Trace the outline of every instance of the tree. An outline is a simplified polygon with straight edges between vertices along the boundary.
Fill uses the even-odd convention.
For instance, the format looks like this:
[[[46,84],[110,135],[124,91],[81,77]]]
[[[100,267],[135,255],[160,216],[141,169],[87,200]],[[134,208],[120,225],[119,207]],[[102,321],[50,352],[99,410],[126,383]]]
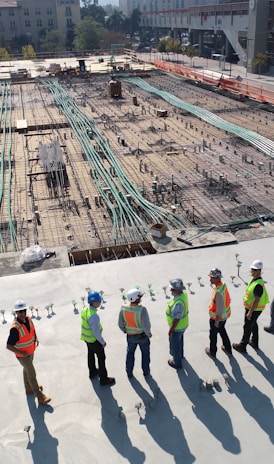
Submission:
[[[42,51],[49,52],[58,52],[63,51],[65,50],[65,46],[66,38],[64,34],[58,30],[53,29],[48,31],[43,31],[42,36],[40,40],[40,46]]]
[[[94,49],[99,48],[100,40],[104,38],[105,30],[101,24],[96,23],[91,17],[85,17],[75,28],[75,34],[74,45],[75,49],[80,51],[86,50],[90,50]]]
[[[124,32],[126,33],[127,22],[125,17],[121,11],[115,10],[113,14],[107,18],[106,23],[106,28],[109,30],[119,32]]]
[[[162,53],[166,52],[166,46],[167,42],[166,39],[163,39],[159,41],[157,49],[160,53]]]
[[[193,59],[195,56],[199,56],[200,52],[199,54],[199,50],[198,48],[191,45],[189,47],[188,45],[186,52],[187,56],[191,58],[191,64],[193,64]]]
[[[10,60],[10,56],[8,52],[5,48],[0,48],[0,60],[3,61],[8,61]]]
[[[259,68],[259,77],[261,74],[261,69],[266,65],[267,61],[267,55],[263,53],[259,52],[258,52],[255,57],[254,61],[254,65]]]
[[[88,16],[91,17],[97,22],[103,25],[105,24],[106,11],[103,7],[92,4],[91,5],[89,1],[89,4],[80,9],[81,16],[81,20]]]
[[[32,45],[26,45],[22,47],[22,52],[24,60],[25,59],[34,59],[36,58],[36,54],[34,49]]]

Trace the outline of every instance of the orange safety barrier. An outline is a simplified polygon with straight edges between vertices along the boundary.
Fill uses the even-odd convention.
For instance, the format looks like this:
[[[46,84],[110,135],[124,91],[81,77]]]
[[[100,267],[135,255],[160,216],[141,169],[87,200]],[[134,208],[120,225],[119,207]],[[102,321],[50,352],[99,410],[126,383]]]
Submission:
[[[156,59],[154,62],[155,66],[166,71],[171,72],[192,80],[205,83],[211,85],[238,95],[242,99],[246,97],[264,103],[274,104],[274,91],[264,87],[255,85],[248,82],[241,82],[236,79],[217,72],[206,70],[195,70],[195,68],[171,62]]]

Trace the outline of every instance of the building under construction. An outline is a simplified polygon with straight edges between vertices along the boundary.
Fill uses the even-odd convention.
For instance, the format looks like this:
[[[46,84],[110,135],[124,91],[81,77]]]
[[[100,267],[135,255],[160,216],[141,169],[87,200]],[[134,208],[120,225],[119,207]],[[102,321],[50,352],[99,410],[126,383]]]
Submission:
[[[248,100],[236,100],[193,84],[177,76],[153,70],[139,78],[123,73],[111,77],[107,73],[73,77],[28,79],[23,82],[3,81],[1,85],[1,224],[0,247],[1,253],[20,251],[37,243],[46,248],[66,246],[74,263],[131,256],[154,252],[151,230],[177,231],[180,235],[189,228],[218,228],[222,230],[231,230],[243,223],[271,219],[274,209],[273,183],[274,155],[274,116],[266,108]],[[259,136],[263,145],[256,144]],[[111,87],[115,82],[115,93]]]

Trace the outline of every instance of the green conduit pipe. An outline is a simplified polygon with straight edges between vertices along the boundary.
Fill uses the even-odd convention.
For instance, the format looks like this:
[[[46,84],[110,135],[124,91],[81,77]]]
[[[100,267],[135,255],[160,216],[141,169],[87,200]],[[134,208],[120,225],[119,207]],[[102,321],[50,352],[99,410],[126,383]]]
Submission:
[[[185,110],[201,119],[211,125],[235,135],[246,141],[260,151],[274,159],[274,142],[271,140],[252,131],[224,120],[218,116],[211,112],[198,106],[186,103],[168,92],[160,90],[150,85],[139,78],[123,78],[123,80],[134,85],[139,87],[145,91],[151,93],[158,95],[172,105],[184,110]]]
[[[94,120],[79,109],[75,103],[58,83],[57,79],[42,79],[38,80],[52,93],[56,103],[68,120],[84,151],[87,160],[90,167],[93,171],[93,177],[98,191],[107,205],[112,215],[113,225],[113,229],[112,236],[114,243],[124,243],[128,235],[131,241],[138,241],[146,239],[146,235],[149,230],[148,224],[140,218],[128,200],[125,194],[130,194],[142,212],[147,217],[149,222],[163,223],[167,225],[171,225],[176,228],[186,227],[186,223],[180,216],[175,214],[155,205],[144,199],[136,187],[130,182],[111,150],[107,141],[101,134],[98,129]],[[116,177],[112,177],[91,141],[88,133],[90,133],[94,141],[109,163],[114,169]],[[118,213],[109,199],[105,189],[109,189],[117,204]]]

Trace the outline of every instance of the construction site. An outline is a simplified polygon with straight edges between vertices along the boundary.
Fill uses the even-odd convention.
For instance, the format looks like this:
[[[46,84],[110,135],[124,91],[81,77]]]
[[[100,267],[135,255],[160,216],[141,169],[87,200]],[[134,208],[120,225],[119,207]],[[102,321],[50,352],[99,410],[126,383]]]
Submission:
[[[265,104],[247,99],[232,98],[223,92],[213,91],[183,77],[154,68],[146,71],[141,66],[139,72],[131,73],[127,70],[79,75],[46,76],[21,80],[2,80],[1,85],[1,222],[0,253],[18,252],[37,243],[48,249],[67,247],[71,264],[77,264],[142,255],[155,252],[153,237],[159,238],[173,230],[181,238],[188,229],[233,231],[247,224],[256,225],[265,220],[271,221],[274,211],[273,181],[274,177],[274,115]]]

